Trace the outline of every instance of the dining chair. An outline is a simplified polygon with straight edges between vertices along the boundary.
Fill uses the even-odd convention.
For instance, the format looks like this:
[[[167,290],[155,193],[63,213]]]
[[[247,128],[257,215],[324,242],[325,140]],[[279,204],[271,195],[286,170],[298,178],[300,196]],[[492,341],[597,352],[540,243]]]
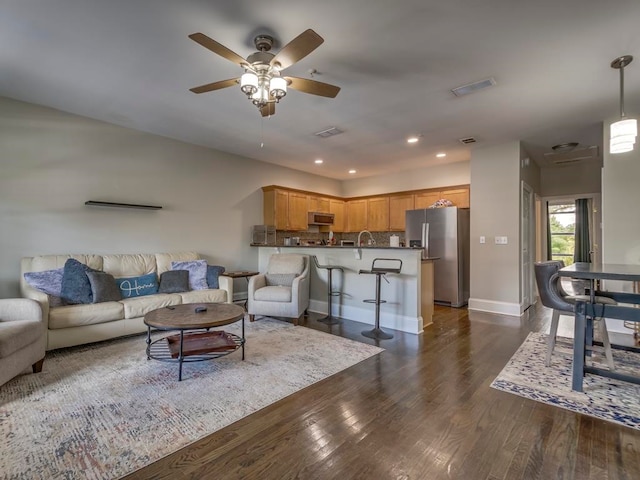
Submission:
[[[549,335],[545,363],[548,367],[551,362],[551,357],[555,347],[559,320],[559,316],[562,312],[574,314],[576,301],[590,301],[590,295],[570,295],[562,288],[558,271],[564,267],[564,262],[560,261],[535,262],[534,268],[538,290],[542,304],[546,307],[553,309],[551,325]],[[597,326],[600,334],[607,363],[610,369],[614,371],[614,364],[605,318],[593,318],[594,322]],[[617,305],[616,301],[608,297],[596,296],[595,303]],[[588,349],[600,351],[602,347],[589,345]]]

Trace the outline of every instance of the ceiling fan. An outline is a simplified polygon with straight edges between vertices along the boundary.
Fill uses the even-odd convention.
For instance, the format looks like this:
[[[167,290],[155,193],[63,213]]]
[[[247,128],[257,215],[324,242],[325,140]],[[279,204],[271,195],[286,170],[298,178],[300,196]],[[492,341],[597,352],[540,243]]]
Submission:
[[[305,57],[324,42],[323,38],[311,29],[307,29],[282,48],[276,55],[270,51],[274,43],[274,38],[269,35],[259,35],[254,38],[254,43],[257,51],[245,59],[221,44],[202,33],[194,33],[188,36],[197,43],[243,68],[245,72],[241,77],[214,82],[189,89],[196,94],[208,92],[240,84],[241,89],[264,116],[274,115],[275,111],[275,105],[286,95],[287,87],[306,93],[326,97],[333,98],[341,91],[339,87],[318,81],[296,77],[286,76],[281,76],[281,72]]]

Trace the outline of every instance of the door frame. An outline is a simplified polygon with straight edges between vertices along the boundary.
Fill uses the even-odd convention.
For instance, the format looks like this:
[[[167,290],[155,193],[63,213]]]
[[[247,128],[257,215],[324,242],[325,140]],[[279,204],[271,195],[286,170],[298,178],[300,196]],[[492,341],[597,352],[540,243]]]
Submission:
[[[535,303],[535,285],[533,267],[536,254],[536,224],[535,193],[532,187],[525,182],[521,180],[520,203],[520,217],[521,221],[520,228],[520,298],[522,309],[525,310]],[[525,193],[527,194],[528,202],[528,216],[525,218]],[[528,233],[526,236],[524,232]]]

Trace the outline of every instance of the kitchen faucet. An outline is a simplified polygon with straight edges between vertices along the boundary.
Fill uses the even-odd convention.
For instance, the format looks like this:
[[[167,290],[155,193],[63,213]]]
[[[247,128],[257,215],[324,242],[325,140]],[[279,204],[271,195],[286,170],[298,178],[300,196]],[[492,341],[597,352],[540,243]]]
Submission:
[[[360,246],[361,244],[361,237],[363,233],[367,233],[369,236],[371,245],[376,245],[376,243],[371,233],[367,230],[362,230],[358,235],[357,242],[357,246]]]

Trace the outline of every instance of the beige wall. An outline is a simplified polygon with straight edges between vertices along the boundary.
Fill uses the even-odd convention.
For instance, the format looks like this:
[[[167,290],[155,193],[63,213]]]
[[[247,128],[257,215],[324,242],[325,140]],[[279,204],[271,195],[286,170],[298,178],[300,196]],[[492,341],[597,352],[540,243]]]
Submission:
[[[262,185],[278,184],[335,195],[342,195],[341,183],[337,181],[148,134],[25,103],[0,98],[0,297],[18,296],[19,261],[22,256],[62,253],[125,253],[193,250],[205,255],[207,259],[230,269],[258,267],[258,251],[250,246],[250,225],[262,223]],[[119,202],[163,205],[163,210],[153,211],[85,207],[84,202],[91,199]],[[240,281],[235,287],[243,289]]]
[[[471,224],[471,261],[470,278],[471,296],[468,308],[520,315],[519,244],[520,212],[519,204],[520,192],[520,142],[512,142],[500,146],[480,148],[473,151],[471,161],[471,203],[472,207]],[[498,245],[494,243],[495,236],[508,236],[508,245]],[[485,236],[486,244],[479,244],[479,236]]]
[[[427,167],[378,176],[343,181],[343,196],[348,197],[370,195],[418,189],[435,188],[445,186],[470,184],[470,162],[457,162],[457,163]]]
[[[541,169],[541,188],[540,195],[544,197],[548,197],[581,194],[592,194],[601,192],[601,168],[596,162],[585,162],[580,164],[554,167]]]

